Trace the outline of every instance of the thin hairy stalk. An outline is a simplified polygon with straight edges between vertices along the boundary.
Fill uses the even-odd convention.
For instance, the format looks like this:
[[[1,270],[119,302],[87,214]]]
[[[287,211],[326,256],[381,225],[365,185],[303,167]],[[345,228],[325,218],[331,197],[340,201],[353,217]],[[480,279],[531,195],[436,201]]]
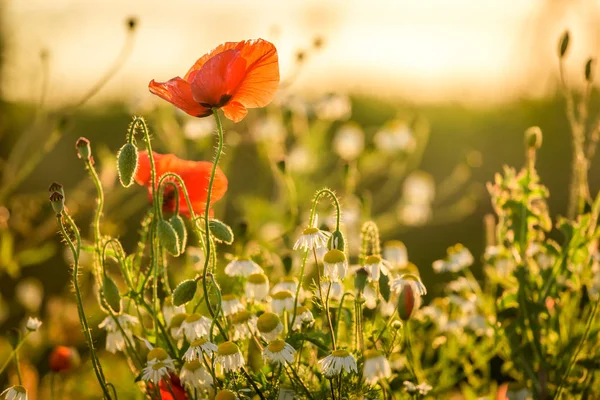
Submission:
[[[336,320],[335,329],[335,333],[336,341],[338,338],[338,334],[341,316],[343,308],[344,301],[346,296],[350,296],[354,297],[354,294],[350,292],[345,292],[342,296],[339,307],[338,308],[338,312]]]
[[[324,301],[323,294],[323,289],[321,285],[321,278],[320,269],[316,252],[316,250],[313,246],[313,253],[316,267],[317,271],[319,296],[321,301],[323,305],[329,327],[329,330],[332,342],[333,350],[337,350],[336,345],[335,335],[333,327],[329,310],[329,296],[331,288],[331,283],[329,283],[329,289],[326,296],[327,296]]]
[[[0,375],[1,375],[10,363],[14,356],[19,350],[24,343],[27,337],[28,337],[31,332],[27,331],[26,333],[20,341],[12,351],[6,359],[0,368]]]

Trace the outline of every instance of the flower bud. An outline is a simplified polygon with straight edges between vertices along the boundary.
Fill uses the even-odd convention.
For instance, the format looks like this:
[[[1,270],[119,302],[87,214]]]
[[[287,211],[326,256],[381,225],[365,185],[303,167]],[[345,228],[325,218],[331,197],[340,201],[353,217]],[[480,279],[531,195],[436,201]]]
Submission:
[[[129,187],[133,183],[136,173],[138,166],[138,150],[136,146],[132,143],[126,143],[119,151],[117,155],[117,168],[119,177],[121,184],[125,187]]]
[[[173,293],[173,305],[178,307],[187,303],[193,299],[195,295],[197,288],[197,284],[196,280],[190,279],[182,282],[177,286]]]
[[[64,209],[64,195],[63,195],[59,192],[52,192],[50,195],[50,201],[53,209],[57,215],[63,214],[62,213]]]
[[[541,129],[537,126],[529,127],[525,132],[525,143],[528,148],[533,149],[537,149],[541,147],[542,143],[542,138],[543,138]]]
[[[173,215],[169,221],[171,225],[177,234],[179,242],[179,247],[181,252],[185,251],[186,246],[187,242],[187,232],[184,220],[180,215]]]
[[[226,224],[220,221],[215,219],[210,219],[209,224],[210,230],[212,234],[217,242],[222,242],[229,245],[233,243],[234,237],[233,233],[230,227]]]
[[[356,272],[354,280],[354,284],[356,289],[359,293],[363,293],[362,292],[366,286],[368,280],[369,274],[369,272],[364,268],[359,268]]]
[[[179,239],[177,234],[175,230],[170,223],[166,221],[161,219],[158,223],[157,228],[157,234],[160,243],[171,255],[175,256],[179,256],[181,252],[179,245]]]
[[[90,160],[91,156],[91,150],[90,141],[84,137],[80,137],[76,142],[76,147],[78,158],[85,160]]]
[[[344,252],[345,248],[345,241],[342,233],[338,230],[337,230],[333,232],[332,233],[328,241],[328,247],[331,251],[333,249],[337,249]]]
[[[565,31],[561,37],[559,44],[559,58],[563,58],[567,51],[569,46],[570,37],[569,30]]]
[[[410,319],[414,314],[415,311],[419,308],[420,302],[420,295],[416,294],[412,284],[407,284],[402,286],[401,290],[399,291],[398,306],[397,308],[398,314],[401,320],[406,321]]]

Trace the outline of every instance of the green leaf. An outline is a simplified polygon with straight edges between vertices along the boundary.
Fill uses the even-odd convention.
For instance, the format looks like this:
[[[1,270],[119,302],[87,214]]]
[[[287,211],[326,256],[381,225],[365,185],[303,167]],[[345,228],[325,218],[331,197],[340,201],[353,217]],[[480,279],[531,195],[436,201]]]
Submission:
[[[193,299],[195,295],[197,288],[197,284],[196,280],[190,279],[191,280],[186,280],[180,283],[174,291],[173,294],[173,306],[180,306],[187,303]]]
[[[382,273],[380,276],[379,283],[379,289],[382,296],[386,302],[389,302],[391,293],[390,294],[390,290],[389,277],[388,276]]]
[[[103,281],[102,294],[107,304],[112,310],[115,313],[120,313],[121,309],[121,299],[118,288],[114,280],[107,275],[105,275]]]

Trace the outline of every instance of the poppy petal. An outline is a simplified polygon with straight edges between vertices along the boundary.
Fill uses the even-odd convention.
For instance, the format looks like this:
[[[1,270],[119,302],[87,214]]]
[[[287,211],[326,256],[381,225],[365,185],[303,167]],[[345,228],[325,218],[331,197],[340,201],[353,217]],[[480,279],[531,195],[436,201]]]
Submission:
[[[221,107],[226,104],[233,97],[245,76],[246,70],[246,61],[240,56],[240,52],[236,50],[228,50],[215,56],[207,61],[200,70],[195,73],[191,86],[191,90],[195,101],[207,107]]]
[[[247,65],[245,78],[239,87],[232,101],[236,101],[248,108],[252,108],[263,107],[270,103],[274,97],[278,87],[280,78],[279,73],[278,55],[275,46],[271,43],[261,39],[256,40],[240,42],[236,48],[240,51],[241,55],[245,60]]]
[[[149,84],[149,88],[150,92],[166,100],[190,115],[197,117],[204,117],[212,114],[212,110],[210,108],[204,107],[194,100],[192,93],[192,89],[189,83],[179,77],[177,77],[165,82],[155,82],[153,79]]]
[[[199,58],[189,70],[184,77],[185,80],[191,83],[193,80],[195,73],[202,68],[203,65],[210,59],[218,54],[228,50],[235,49],[240,42],[227,42],[218,46],[212,50],[208,53]]]
[[[248,112],[247,108],[242,104],[236,101],[232,101],[222,107],[225,117],[231,120],[236,123],[240,122],[247,114]]]

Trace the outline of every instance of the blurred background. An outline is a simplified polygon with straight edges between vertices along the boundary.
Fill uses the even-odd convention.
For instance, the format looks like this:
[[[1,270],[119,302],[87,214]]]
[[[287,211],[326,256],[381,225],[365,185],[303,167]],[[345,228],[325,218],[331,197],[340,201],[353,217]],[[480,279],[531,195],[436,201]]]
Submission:
[[[70,290],[68,266],[47,197],[47,188],[53,180],[65,185],[66,203],[87,238],[94,202],[94,190],[73,147],[80,135],[89,138],[107,197],[103,232],[120,237],[129,252],[137,241],[137,228],[148,203],[143,187],[121,188],[116,178],[115,158],[133,114],[146,116],[153,134],[155,150],[197,160],[210,160],[213,149],[213,120],[191,118],[147,92],[149,80],[163,81],[184,74],[196,59],[220,43],[260,37],[273,42],[279,50],[282,84],[276,100],[266,109],[252,110],[240,125],[225,124],[226,152],[221,165],[230,181],[229,192],[216,208],[216,216],[237,229],[247,227],[243,245],[255,242],[275,253],[292,245],[316,190],[325,186],[335,189],[341,198],[352,254],[356,253],[357,232],[362,221],[373,218],[381,228],[382,240],[402,240],[433,294],[443,283],[432,273],[431,262],[444,257],[447,247],[461,241],[478,259],[485,247],[483,216],[492,211],[485,185],[505,164],[519,168],[524,162],[523,131],[538,124],[545,136],[538,158],[538,172],[551,193],[549,204],[553,216],[566,213],[571,157],[571,138],[559,82],[557,48],[560,35],[568,28],[572,42],[565,61],[565,76],[570,87],[578,94],[585,88],[584,65],[600,48],[600,2],[590,0],[484,1],[262,1],[112,0],[96,1],[58,0],[4,1],[0,3],[0,287],[0,332],[22,325],[27,315],[40,315],[48,328],[23,358],[36,367],[26,369],[37,381],[48,371],[47,356],[54,344],[76,345],[85,352]],[[595,163],[589,173],[593,195],[600,186],[600,170]],[[599,101],[595,88],[590,99],[591,125],[597,117]],[[323,209],[321,222],[330,224],[330,211]],[[93,326],[102,316],[91,313]],[[92,302],[93,286],[87,281]],[[2,355],[10,350],[5,342]]]

